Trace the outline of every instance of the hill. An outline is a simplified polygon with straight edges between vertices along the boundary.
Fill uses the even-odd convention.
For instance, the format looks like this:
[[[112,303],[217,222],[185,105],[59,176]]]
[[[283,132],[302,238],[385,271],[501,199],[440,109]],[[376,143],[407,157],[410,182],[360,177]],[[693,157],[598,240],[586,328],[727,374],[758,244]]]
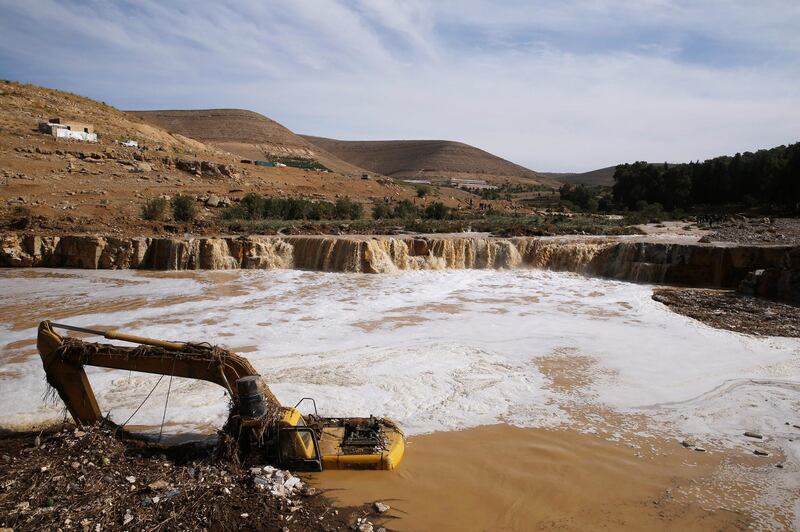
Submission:
[[[556,186],[555,180],[472,146],[459,142],[440,140],[346,141],[303,135],[304,139],[343,160],[371,171],[400,179],[479,178],[493,183],[514,182],[539,183]]]
[[[573,184],[580,184],[596,186],[613,186],[614,182],[613,178],[616,166],[611,166],[604,168],[598,169],[582,173],[567,173],[541,172],[541,174],[552,178],[564,183]]]
[[[179,230],[174,222],[144,220],[142,207],[153,198],[171,198],[180,193],[197,199],[198,219],[192,231],[212,233],[218,231],[224,205],[237,202],[249,192],[257,192],[262,195],[334,201],[344,195],[368,206],[378,201],[414,198],[414,190],[382,180],[365,180],[335,172],[325,173],[300,168],[280,167],[269,168],[240,163],[241,156],[149,123],[134,115],[82,96],[52,89],[9,81],[0,81],[0,233],[6,229],[35,231],[37,235],[95,232],[111,235],[151,235]],[[38,130],[38,123],[57,117],[67,122],[78,122],[92,127],[98,136],[97,142],[63,139]],[[138,147],[121,144],[128,140],[138,141]],[[300,147],[308,143],[300,138]]]
[[[207,110],[173,110],[127,111],[132,115],[169,131],[194,139],[248,159],[264,159],[269,156],[302,158],[315,160],[331,170],[344,174],[357,175],[364,173],[363,169],[348,163],[315,146],[279,123],[253,111],[237,109],[209,109]]]

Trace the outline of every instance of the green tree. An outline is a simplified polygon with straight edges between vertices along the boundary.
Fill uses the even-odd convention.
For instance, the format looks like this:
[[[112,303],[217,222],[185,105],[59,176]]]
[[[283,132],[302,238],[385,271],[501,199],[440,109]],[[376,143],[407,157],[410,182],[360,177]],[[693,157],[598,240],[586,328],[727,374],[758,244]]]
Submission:
[[[171,200],[171,204],[174,220],[181,222],[193,222],[196,218],[196,210],[195,199],[191,196],[178,194]]]
[[[424,214],[425,218],[430,219],[442,220],[446,218],[449,214],[449,208],[440,202],[434,202],[427,206]]]
[[[410,200],[404,199],[398,203],[394,210],[394,217],[404,219],[411,219],[416,218],[419,214],[419,210]]]

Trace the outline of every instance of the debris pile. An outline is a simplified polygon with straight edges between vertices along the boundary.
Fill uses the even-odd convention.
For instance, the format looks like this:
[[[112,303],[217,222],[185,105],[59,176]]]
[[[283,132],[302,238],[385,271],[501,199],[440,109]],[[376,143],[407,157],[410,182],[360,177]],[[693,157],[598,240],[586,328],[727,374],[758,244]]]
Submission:
[[[797,306],[785,303],[748,296],[729,290],[678,288],[658,288],[653,290],[652,299],[666,305],[675,312],[700,321],[713,327],[747,334],[771,336],[800,337],[800,313]]]
[[[40,433],[0,434],[0,528],[19,530],[72,530],[97,531],[113,529],[272,530],[341,530],[358,528],[367,523],[365,516],[373,509],[334,509],[328,500],[291,473],[268,466],[244,470],[232,464],[216,461],[210,448],[188,447],[157,448],[138,442],[122,442],[115,437],[115,428],[98,426],[78,429],[73,426],[61,426]]]

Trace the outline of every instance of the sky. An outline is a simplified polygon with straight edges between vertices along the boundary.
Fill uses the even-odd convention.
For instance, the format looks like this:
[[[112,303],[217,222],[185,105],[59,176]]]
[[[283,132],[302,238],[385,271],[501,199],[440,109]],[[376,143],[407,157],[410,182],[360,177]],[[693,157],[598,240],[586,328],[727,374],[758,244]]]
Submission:
[[[242,108],[260,112],[298,133],[352,140],[411,139],[448,139],[469,143],[537,171],[582,171],[638,160],[683,162],[800,141],[800,2],[796,0],[510,0],[506,1],[454,0],[214,0],[0,0],[0,77],[75,92],[124,109]]]

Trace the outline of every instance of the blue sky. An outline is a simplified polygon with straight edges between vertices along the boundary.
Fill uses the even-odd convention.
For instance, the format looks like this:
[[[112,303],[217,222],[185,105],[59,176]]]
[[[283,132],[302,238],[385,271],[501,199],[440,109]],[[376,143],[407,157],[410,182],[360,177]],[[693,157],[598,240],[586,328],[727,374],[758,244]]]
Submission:
[[[0,76],[79,93],[124,109],[236,107],[261,112],[297,132],[348,139],[441,138],[467,142],[537,170],[581,171],[632,160],[685,161],[799,141],[800,133],[800,2],[794,0],[729,1],[725,0],[571,0],[551,1],[405,0],[257,0],[219,1],[0,0]]]

